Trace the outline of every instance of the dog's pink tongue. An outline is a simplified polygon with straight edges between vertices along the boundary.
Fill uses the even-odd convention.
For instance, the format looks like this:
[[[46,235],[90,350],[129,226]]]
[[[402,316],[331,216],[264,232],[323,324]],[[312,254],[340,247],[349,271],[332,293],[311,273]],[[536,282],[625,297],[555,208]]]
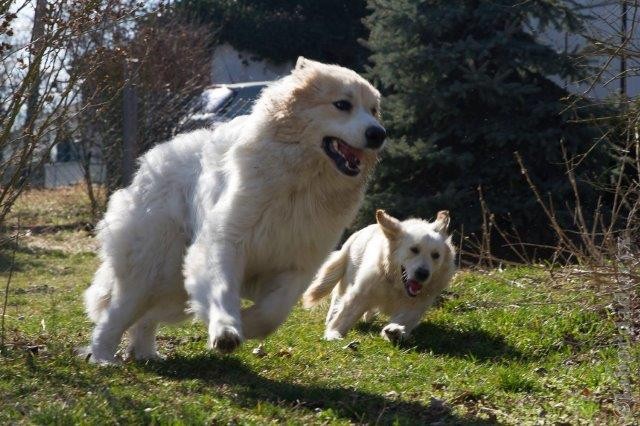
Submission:
[[[421,292],[422,288],[422,284],[421,284],[417,281],[412,279],[407,282],[407,289],[411,295],[415,296],[419,294]]]
[[[340,142],[339,147],[340,151],[352,162],[358,161],[358,163],[361,159],[362,153],[362,151],[356,148],[354,148],[347,144]]]

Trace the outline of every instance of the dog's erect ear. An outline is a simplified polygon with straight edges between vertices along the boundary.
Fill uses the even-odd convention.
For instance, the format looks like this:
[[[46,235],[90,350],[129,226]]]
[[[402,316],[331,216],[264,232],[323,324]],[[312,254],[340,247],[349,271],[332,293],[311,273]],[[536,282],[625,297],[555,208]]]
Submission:
[[[299,56],[296,62],[295,69],[295,70],[299,71],[300,70],[307,70],[321,67],[323,64],[317,61],[312,60],[304,57],[303,56]]]
[[[435,222],[435,230],[440,233],[445,234],[448,230],[449,225],[450,221],[450,216],[449,211],[445,210],[438,212]]]
[[[393,240],[399,237],[401,230],[401,224],[399,220],[389,215],[383,210],[380,209],[376,211],[376,221],[380,226],[385,235],[389,240]]]
[[[309,66],[310,61],[304,57],[303,56],[299,56],[296,62],[295,68],[296,70],[300,70],[304,68]]]

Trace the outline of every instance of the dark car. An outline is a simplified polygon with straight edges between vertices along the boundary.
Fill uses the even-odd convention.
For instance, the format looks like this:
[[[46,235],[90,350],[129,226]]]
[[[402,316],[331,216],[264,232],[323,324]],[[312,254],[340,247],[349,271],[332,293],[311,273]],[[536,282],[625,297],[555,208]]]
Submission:
[[[179,124],[176,129],[176,133],[181,133],[213,125],[216,123],[230,120],[238,116],[249,114],[254,102],[259,96],[263,88],[270,82],[255,82],[215,85],[204,90],[200,96],[193,100],[189,106],[187,115]]]

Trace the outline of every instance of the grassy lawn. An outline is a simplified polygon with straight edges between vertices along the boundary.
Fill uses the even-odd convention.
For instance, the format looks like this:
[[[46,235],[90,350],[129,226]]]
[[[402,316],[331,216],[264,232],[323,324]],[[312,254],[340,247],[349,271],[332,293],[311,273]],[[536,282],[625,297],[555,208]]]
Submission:
[[[168,360],[155,363],[128,363],[115,367],[97,367],[74,355],[74,348],[87,343],[91,325],[83,313],[81,295],[98,263],[91,235],[80,225],[88,216],[88,208],[77,190],[31,192],[17,207],[10,223],[38,227],[36,232],[20,237],[17,244],[5,244],[0,253],[2,296],[14,251],[13,274],[6,317],[8,349],[0,359],[0,423],[248,423],[341,424],[350,423],[529,424],[538,423],[564,424],[622,423],[613,400],[620,391],[616,326],[606,300],[577,283],[554,282],[533,268],[514,268],[503,271],[461,271],[441,304],[427,314],[411,340],[396,348],[378,336],[383,320],[360,326],[342,342],[322,342],[324,308],[308,311],[297,307],[284,325],[263,343],[266,355],[260,358],[251,352],[259,342],[249,341],[234,355],[222,356],[206,351],[206,328],[199,322],[161,328],[158,347]],[[638,372],[639,347],[635,343],[631,371]],[[631,378],[638,402],[638,375]],[[345,346],[351,341],[359,342],[355,350]]]

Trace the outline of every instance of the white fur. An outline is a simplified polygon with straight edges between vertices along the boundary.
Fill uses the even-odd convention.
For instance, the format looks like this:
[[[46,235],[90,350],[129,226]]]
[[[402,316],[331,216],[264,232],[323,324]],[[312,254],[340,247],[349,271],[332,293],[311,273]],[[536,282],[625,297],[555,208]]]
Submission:
[[[440,212],[437,220],[431,223],[416,218],[400,222],[381,211],[377,211],[378,223],[371,225],[353,234],[340,249],[332,254],[320,269],[314,281],[304,294],[303,301],[306,307],[313,306],[333,289],[331,303],[326,319],[325,340],[341,339],[361,316],[368,322],[377,312],[390,316],[390,320],[380,333],[385,339],[394,341],[406,338],[420,321],[424,313],[450,281],[455,271],[454,260],[455,250],[447,233],[449,218],[447,212]],[[417,269],[423,267],[430,271],[429,279],[423,280],[423,290],[415,297],[410,297],[407,293],[401,277],[401,265],[405,268],[408,278],[413,278]],[[418,255],[412,252],[411,247],[419,249]],[[438,259],[433,258],[433,253],[438,253]]]
[[[141,157],[140,166],[131,185],[112,194],[104,219],[98,225],[102,263],[84,297],[88,314],[95,323],[90,350],[94,362],[111,363],[124,331],[129,330],[129,353],[140,359],[156,358],[155,334],[158,323],[183,320],[192,311],[209,326],[209,346],[224,352],[232,351],[243,339],[264,337],[282,323],[319,266],[353,218],[362,200],[366,180],[376,161],[377,151],[363,150],[362,172],[354,178],[341,173],[321,148],[322,137],[334,136],[357,148],[363,148],[365,128],[378,120],[368,112],[379,105],[379,94],[370,84],[350,70],[301,59],[293,73],[265,89],[250,115],[239,117],[212,130],[200,130],[179,136],[154,148]],[[350,94],[354,108],[352,112],[338,111],[332,103]],[[241,310],[241,297],[254,301],[252,306]]]

